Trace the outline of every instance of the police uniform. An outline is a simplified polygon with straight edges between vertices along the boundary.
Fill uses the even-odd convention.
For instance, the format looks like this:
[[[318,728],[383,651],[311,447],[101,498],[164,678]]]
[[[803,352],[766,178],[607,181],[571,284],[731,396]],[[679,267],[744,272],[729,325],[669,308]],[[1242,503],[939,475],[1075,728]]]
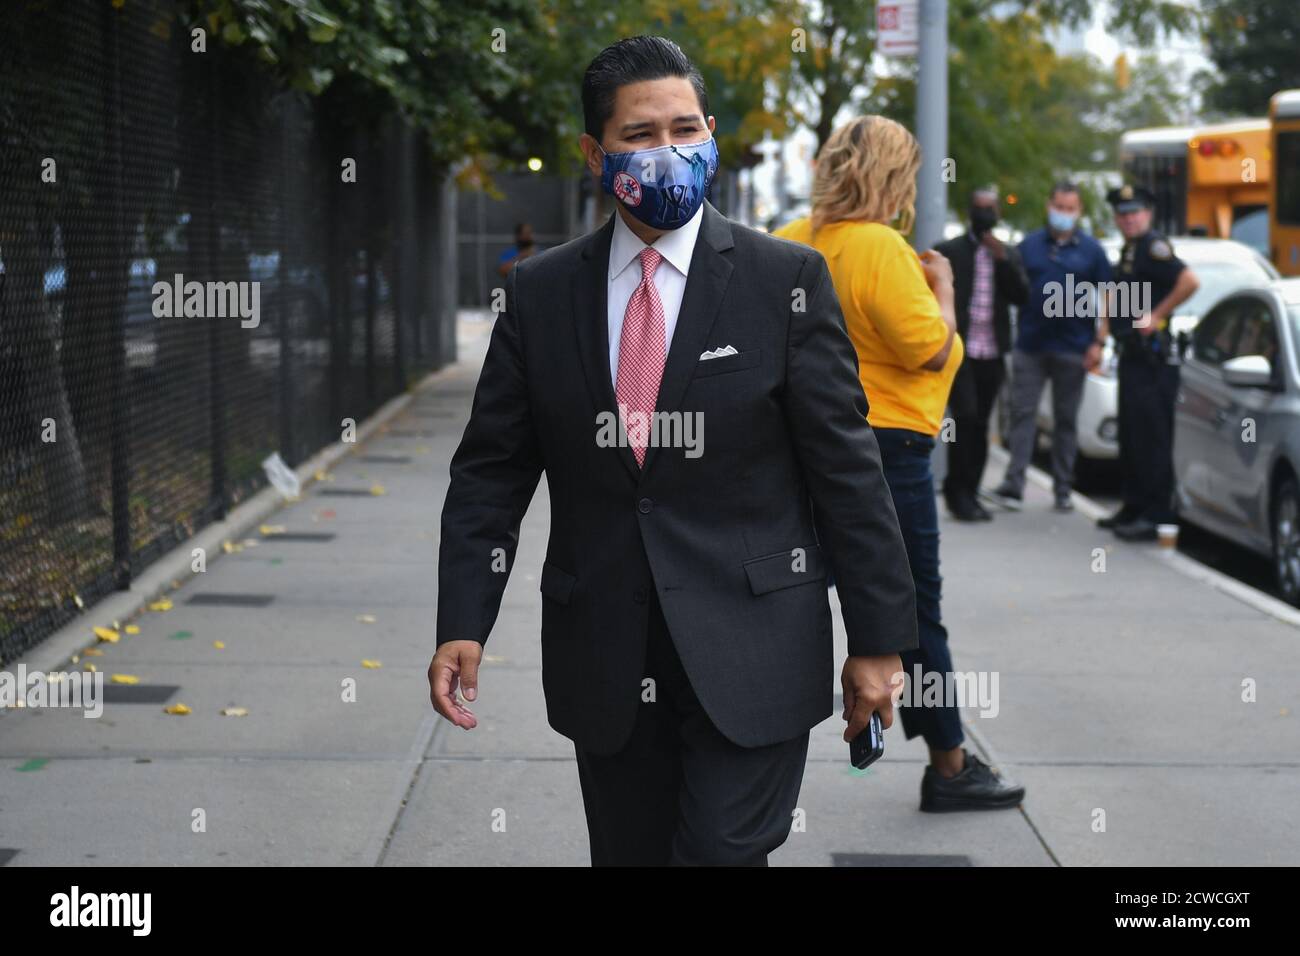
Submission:
[[[1118,372],[1119,448],[1123,488],[1123,505],[1119,513],[1101,523],[1114,529],[1117,535],[1128,540],[1154,540],[1157,524],[1173,522],[1174,479],[1172,456],[1174,410],[1179,384],[1181,358],[1166,319],[1154,334],[1144,336],[1133,325],[1170,294],[1186,264],[1176,256],[1171,241],[1154,228],[1124,244],[1117,273],[1117,283],[1127,283],[1127,298],[1117,296],[1118,314],[1110,317],[1110,328],[1119,353]],[[1118,213],[1154,205],[1155,196],[1141,186],[1125,186],[1110,190],[1106,198]]]

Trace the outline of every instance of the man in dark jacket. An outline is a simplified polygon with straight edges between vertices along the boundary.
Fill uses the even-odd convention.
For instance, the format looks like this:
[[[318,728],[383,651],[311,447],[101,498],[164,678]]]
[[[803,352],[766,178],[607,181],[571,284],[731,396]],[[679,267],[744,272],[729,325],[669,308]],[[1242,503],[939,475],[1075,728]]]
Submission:
[[[826,578],[833,569],[850,653],[841,675],[846,742],[857,737],[877,710],[885,726],[893,721],[894,676],[903,670],[899,653],[918,646],[915,592],[904,542],[884,474],[854,351],[825,260],[816,250],[733,224],[703,199],[718,164],[703,79],[678,46],[663,38],[637,36],[607,47],[588,67],[583,89],[587,167],[617,200],[616,213],[596,232],[529,258],[511,269],[467,426],[455,455],[441,523],[436,649],[429,671],[431,698],[439,714],[466,730],[478,723],[465,701],[478,701],[480,661],[499,609],[526,510],[544,472],[550,508],[549,539],[540,577],[542,678],[549,724],[574,742],[594,865],[759,864],[789,836],[812,728],[833,713],[834,650]],[[694,443],[681,440],[686,421],[698,423]]]
[[[965,355],[954,381],[949,403],[955,426],[942,493],[953,518],[964,521],[991,520],[991,515],[978,503],[977,492],[987,459],[989,419],[1004,375],[1004,356],[1011,346],[1009,305],[1023,305],[1028,293],[1027,280],[1016,249],[1003,244],[991,232],[1000,217],[996,187],[983,187],[971,193],[969,232],[936,246],[936,250],[949,260],[954,277],[957,329],[965,347]]]

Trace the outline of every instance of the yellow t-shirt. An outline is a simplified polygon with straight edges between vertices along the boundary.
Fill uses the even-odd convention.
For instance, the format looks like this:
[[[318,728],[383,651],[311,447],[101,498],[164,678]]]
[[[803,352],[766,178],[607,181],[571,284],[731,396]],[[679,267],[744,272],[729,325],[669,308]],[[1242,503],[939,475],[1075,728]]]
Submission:
[[[921,367],[940,351],[949,334],[936,299],[929,289],[919,257],[896,229],[879,223],[842,221],[824,225],[813,239],[810,220],[803,217],[779,229],[775,235],[813,246],[826,259],[850,337],[858,354],[860,379],[869,404],[868,421],[875,428],[901,428],[938,436],[954,376],[965,353],[960,338],[956,337],[944,367],[936,372]]]

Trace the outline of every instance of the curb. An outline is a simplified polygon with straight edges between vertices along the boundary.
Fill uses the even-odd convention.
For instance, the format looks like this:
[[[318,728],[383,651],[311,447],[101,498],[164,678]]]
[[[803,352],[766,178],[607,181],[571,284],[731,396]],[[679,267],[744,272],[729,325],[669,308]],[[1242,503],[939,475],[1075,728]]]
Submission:
[[[1281,623],[1300,628],[1300,610],[1270,595],[1172,549],[1161,549],[1149,544],[1148,549],[1155,548],[1170,567],[1182,574],[1275,619]],[[1085,517],[1094,520],[1110,514],[1107,509],[1074,490],[1072,496],[1076,511]],[[1031,463],[1026,472],[1028,480],[1038,487],[1050,493],[1053,486],[1052,478]],[[1001,446],[989,445],[989,460],[997,459],[999,466],[1004,467],[1009,456]]]
[[[222,541],[244,536],[287,503],[274,488],[268,485],[229,512],[225,519],[209,525],[156,560],[135,579],[128,590],[118,592],[89,607],[78,617],[54,632],[19,658],[4,663],[7,669],[22,663],[31,671],[51,672],[76,668],[70,659],[95,641],[91,628],[102,622],[125,621],[142,612],[148,603],[173,590],[172,581],[184,581],[196,574],[191,569],[192,549],[201,546],[213,560],[223,555]],[[294,470],[304,491],[314,482],[315,471],[327,469],[358,447],[409,405],[416,394],[429,390],[460,368],[459,363],[453,363],[428,374],[404,393],[394,397],[358,426],[354,443],[336,442],[324,448]]]

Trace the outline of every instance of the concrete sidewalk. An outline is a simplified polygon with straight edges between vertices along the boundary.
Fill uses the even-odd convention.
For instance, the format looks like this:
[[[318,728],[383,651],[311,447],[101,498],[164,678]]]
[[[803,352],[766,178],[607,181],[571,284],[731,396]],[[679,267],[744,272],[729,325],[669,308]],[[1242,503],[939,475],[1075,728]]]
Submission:
[[[68,711],[24,709],[0,714],[0,861],[16,865],[138,864],[587,865],[586,830],[571,743],[547,727],[541,688],[538,579],[548,531],[544,483],[525,521],[518,557],[481,675],[477,730],[462,732],[434,716],[424,675],[433,649],[437,531],[449,460],[465,423],[489,324],[462,322],[462,364],[418,391],[407,409],[267,522],[306,539],[250,532],[259,543],[220,557],[172,594],[173,610],[140,614],[140,631],[89,659],[107,674],[129,674],[194,711],[185,717],[164,714],[164,703],[110,703],[98,721]],[[801,797],[806,823],[772,859],[783,865],[888,864],[1298,863],[1300,843],[1292,824],[1300,783],[1298,631],[1168,567],[1155,549],[1115,547],[1081,515],[1054,516],[1047,493],[1031,487],[1025,514],[999,516],[991,526],[944,525],[945,610],[957,669],[999,671],[1000,711],[994,719],[968,713],[974,744],[1028,785],[1024,810],[933,816],[917,812],[925,746],[891,731],[884,760],[863,775],[850,770],[838,715],[815,728]],[[188,602],[204,595],[233,600],[271,599],[263,607]],[[1259,704],[1240,703],[1242,678],[1258,680]],[[1108,547],[1106,572],[1091,571],[1095,547]],[[1095,809],[1106,812],[1106,833],[1092,831]],[[226,707],[247,707],[245,717],[221,716]],[[343,700],[348,680],[355,681],[356,702]],[[837,649],[846,651],[837,609]],[[200,808],[206,831],[193,832]]]

